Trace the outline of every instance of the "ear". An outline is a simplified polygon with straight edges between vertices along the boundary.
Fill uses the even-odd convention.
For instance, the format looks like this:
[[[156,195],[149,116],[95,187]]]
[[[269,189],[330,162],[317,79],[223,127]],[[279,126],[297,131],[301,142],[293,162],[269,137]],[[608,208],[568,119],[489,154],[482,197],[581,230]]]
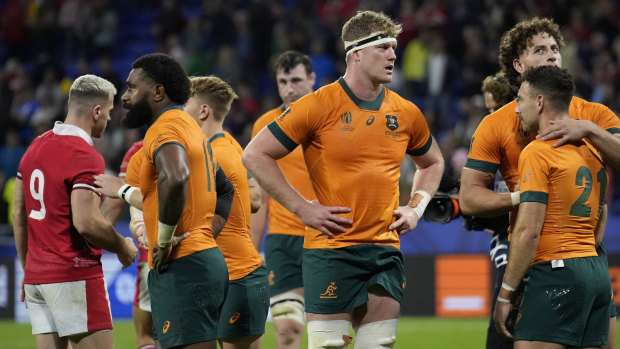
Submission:
[[[520,61],[518,58],[513,60],[513,66],[516,71],[520,74],[523,74],[525,71],[526,70],[524,66]]]
[[[99,119],[102,107],[98,104],[93,107],[92,112],[93,119],[96,121]]]
[[[202,104],[201,107],[199,119],[204,121],[205,120],[209,118],[212,114],[213,112],[210,106],[206,104]]]
[[[536,102],[537,110],[539,114],[543,111],[545,106],[546,100],[542,94],[538,94],[540,95],[537,95]]]
[[[161,84],[155,84],[155,85],[153,88],[153,93],[152,93],[154,97],[154,102],[161,102],[165,97],[165,89],[163,85]]]

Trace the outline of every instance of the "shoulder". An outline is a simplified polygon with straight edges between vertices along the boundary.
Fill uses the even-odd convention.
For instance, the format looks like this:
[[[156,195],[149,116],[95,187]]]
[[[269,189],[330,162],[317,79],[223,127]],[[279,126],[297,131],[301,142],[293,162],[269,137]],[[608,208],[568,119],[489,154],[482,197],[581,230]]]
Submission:
[[[578,97],[574,96],[571,101],[570,106],[569,115],[574,118],[580,119],[591,120],[596,119],[600,117],[610,117],[617,118],[614,112],[606,106],[602,104],[588,101]]]

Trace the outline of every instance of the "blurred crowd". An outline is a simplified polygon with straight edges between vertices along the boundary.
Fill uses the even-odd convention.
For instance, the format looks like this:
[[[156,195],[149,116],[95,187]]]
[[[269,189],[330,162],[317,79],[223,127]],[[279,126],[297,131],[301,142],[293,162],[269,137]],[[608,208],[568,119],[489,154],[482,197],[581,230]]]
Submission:
[[[398,20],[404,27],[398,40],[397,67],[390,88],[416,103],[423,111],[446,159],[446,172],[457,178],[466,159],[471,135],[482,118],[487,114],[480,88],[485,77],[498,71],[497,55],[500,36],[517,22],[534,16],[551,17],[560,25],[567,46],[562,50],[563,64],[572,74],[580,97],[606,105],[618,114],[620,107],[620,2],[612,0],[551,0],[547,1],[485,0],[280,0],[138,0],[126,1],[104,0],[0,0],[0,185],[5,199],[22,154],[33,138],[51,128],[55,121],[64,119],[68,89],[75,78],[88,72],[109,79],[118,88],[117,103],[107,130],[95,146],[104,155],[109,171],[117,171],[123,154],[132,143],[142,137],[143,130],[126,130],[120,123],[123,113],[120,97],[133,60],[143,54],[157,51],[168,53],[180,62],[190,75],[216,75],[231,83],[240,98],[233,106],[225,126],[244,146],[248,142],[254,120],[264,112],[280,104],[272,64],[277,55],[290,48],[310,55],[317,77],[317,88],[338,78],[345,70],[344,52],[340,38],[341,24],[359,9],[380,10]],[[620,185],[610,185],[611,213],[620,214]],[[6,201],[1,199],[0,223],[7,221]]]

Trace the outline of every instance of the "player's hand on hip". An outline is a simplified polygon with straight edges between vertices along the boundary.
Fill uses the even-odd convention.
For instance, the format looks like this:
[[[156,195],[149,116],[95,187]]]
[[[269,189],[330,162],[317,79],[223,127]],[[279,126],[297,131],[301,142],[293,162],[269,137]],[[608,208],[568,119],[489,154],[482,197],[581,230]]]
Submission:
[[[122,265],[122,269],[129,267],[135,260],[138,254],[138,250],[134,243],[133,239],[130,237],[125,237],[123,241],[123,247],[119,253],[117,253],[117,257],[119,261]]]
[[[550,126],[539,133],[536,138],[546,141],[546,140],[559,139],[555,144],[554,142],[554,147],[560,146],[568,142],[580,140],[588,135],[589,125],[590,127],[589,121],[572,119],[565,119],[563,120],[554,120],[550,121]]]
[[[164,264],[167,262],[170,255],[174,247],[189,236],[189,232],[187,232],[182,235],[177,236],[175,235],[170,242],[166,247],[162,247],[157,244],[153,249],[153,258],[152,262],[154,269],[162,273]]]
[[[406,234],[417,227],[418,222],[420,218],[417,214],[414,209],[408,206],[400,206],[398,209],[394,210],[393,216],[396,218],[396,221],[391,224],[388,228],[390,230],[396,230],[399,235],[403,235]]]
[[[118,190],[125,184],[125,181],[121,178],[106,174],[94,175],[94,184],[98,187],[97,190],[102,194],[108,197],[115,198],[119,198],[118,194]]]
[[[497,332],[504,337],[509,339],[513,339],[512,334],[508,330],[506,325],[509,317],[510,312],[512,309],[512,304],[508,302],[504,302],[496,301],[495,308],[493,315],[493,320],[495,328]]]
[[[351,227],[353,221],[347,218],[338,215],[338,214],[351,212],[351,208],[334,206],[325,206],[319,203],[318,200],[313,200],[303,207],[300,211],[299,217],[302,222],[308,226],[320,231],[330,237],[335,237],[336,234],[345,233],[347,229]]]

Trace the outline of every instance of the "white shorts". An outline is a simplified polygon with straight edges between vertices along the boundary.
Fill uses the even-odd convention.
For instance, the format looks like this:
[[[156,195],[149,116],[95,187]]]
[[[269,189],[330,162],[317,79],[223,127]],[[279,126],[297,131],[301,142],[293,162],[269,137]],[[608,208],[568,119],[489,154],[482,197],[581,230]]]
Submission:
[[[137,271],[136,288],[133,305],[141,310],[151,312],[151,301],[150,294],[148,290],[148,278],[149,270],[148,262],[139,262],[137,267]]]
[[[68,282],[45,284],[25,284],[26,303],[32,326],[32,335],[57,332],[60,337],[95,331],[112,329],[112,323],[110,305],[104,277]]]

